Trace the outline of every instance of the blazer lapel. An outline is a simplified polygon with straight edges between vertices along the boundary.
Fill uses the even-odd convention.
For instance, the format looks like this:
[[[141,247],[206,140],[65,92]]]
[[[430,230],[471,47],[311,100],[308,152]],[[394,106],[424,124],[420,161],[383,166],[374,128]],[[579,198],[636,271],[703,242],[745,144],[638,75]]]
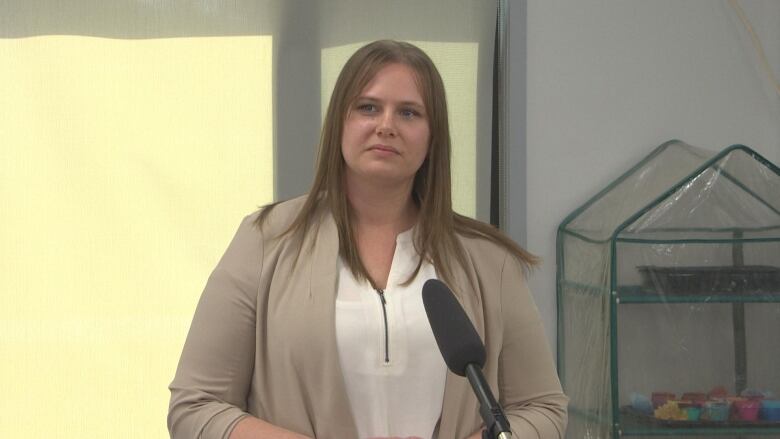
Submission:
[[[461,438],[475,432],[470,429],[476,429],[475,424],[479,426],[478,411],[478,403],[467,379],[448,371],[446,378],[442,411],[437,438]],[[476,289],[478,283],[472,264],[467,259],[467,267],[460,267],[456,264],[454,268],[453,283],[450,287],[474,326],[483,342],[485,341],[485,330],[481,291]]]
[[[338,234],[335,222],[329,213],[323,213],[316,232],[309,235],[313,240],[313,246],[309,247],[309,242],[304,247],[304,252],[311,248],[310,263],[310,271],[309,304],[314,307],[318,316],[319,325],[312,329],[326,334],[329,345],[325,351],[333,354],[314,360],[319,362],[324,375],[330,382],[328,395],[318,395],[324,399],[319,407],[330,407],[328,413],[320,413],[324,419],[312,419],[317,437],[332,438],[357,438],[357,432],[346,389],[338,352],[335,327],[335,307],[337,295],[339,244]]]

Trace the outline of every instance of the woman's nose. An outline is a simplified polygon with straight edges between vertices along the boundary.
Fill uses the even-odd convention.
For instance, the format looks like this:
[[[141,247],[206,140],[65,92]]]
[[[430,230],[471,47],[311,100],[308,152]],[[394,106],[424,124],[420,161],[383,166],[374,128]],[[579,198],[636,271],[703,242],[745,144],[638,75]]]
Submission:
[[[382,114],[378,122],[377,129],[377,134],[385,136],[394,136],[397,134],[395,125],[394,114],[390,111],[386,111],[382,113]]]

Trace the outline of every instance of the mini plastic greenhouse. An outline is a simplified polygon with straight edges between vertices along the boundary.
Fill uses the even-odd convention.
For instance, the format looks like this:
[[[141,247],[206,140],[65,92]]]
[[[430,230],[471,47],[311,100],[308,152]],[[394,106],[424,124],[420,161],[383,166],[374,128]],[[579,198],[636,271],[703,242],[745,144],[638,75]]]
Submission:
[[[746,146],[734,145],[718,153],[696,148],[679,141],[665,143],[574,212],[559,226],[557,247],[558,337],[558,364],[564,388],[570,398],[568,438],[592,439],[628,436],[659,436],[738,437],[749,435],[780,437],[780,169]]]

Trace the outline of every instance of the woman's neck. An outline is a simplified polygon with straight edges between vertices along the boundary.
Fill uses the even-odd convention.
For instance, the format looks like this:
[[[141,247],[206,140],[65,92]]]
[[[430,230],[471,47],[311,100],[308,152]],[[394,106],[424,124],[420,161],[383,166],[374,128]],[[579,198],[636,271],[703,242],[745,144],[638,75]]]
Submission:
[[[409,229],[414,225],[417,215],[417,208],[412,199],[412,183],[396,186],[387,186],[379,184],[368,184],[364,183],[356,184],[346,183],[347,197],[354,214],[355,225],[359,228],[382,229],[392,229],[396,234]]]

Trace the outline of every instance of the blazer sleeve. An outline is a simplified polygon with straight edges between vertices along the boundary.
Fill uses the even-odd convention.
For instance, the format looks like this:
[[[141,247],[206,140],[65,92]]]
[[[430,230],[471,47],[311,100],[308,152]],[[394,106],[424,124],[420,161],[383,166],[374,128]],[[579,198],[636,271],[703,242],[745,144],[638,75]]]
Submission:
[[[528,289],[522,267],[513,255],[506,254],[501,275],[501,311],[503,323],[503,340],[498,369],[498,383],[501,403],[508,417],[515,437],[547,439],[560,439],[564,437],[567,420],[567,409],[568,399],[563,393],[537,308]]]
[[[167,424],[172,439],[226,439],[237,422],[246,415],[247,396],[250,387],[255,355],[256,333],[256,299],[263,259],[263,242],[261,233],[253,224],[254,215],[245,217],[228,248],[209,278],[198,304],[181,356],[175,376],[169,387],[171,394]]]

